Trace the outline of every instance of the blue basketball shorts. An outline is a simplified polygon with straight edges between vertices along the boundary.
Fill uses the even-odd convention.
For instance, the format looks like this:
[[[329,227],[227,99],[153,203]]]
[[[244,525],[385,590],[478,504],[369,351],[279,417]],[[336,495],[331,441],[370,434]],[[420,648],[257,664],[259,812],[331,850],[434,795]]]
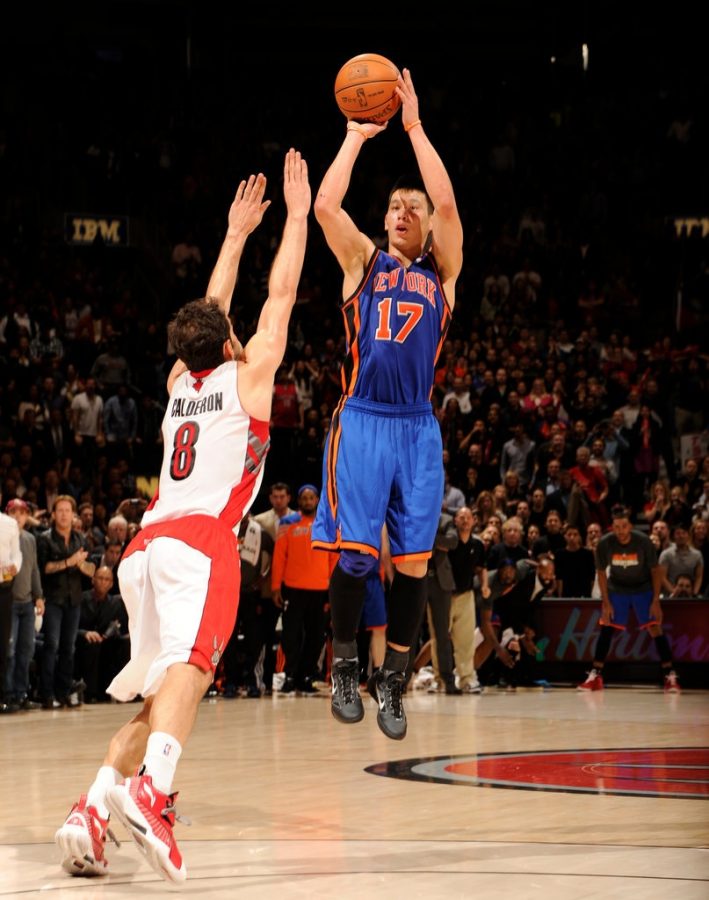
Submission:
[[[444,484],[440,428],[428,403],[413,405],[380,404],[355,398],[342,398],[334,414],[326,443],[323,462],[323,488],[312,532],[313,547],[334,550],[349,549],[379,555],[382,525],[386,522],[393,562],[428,559],[431,555],[440,516]]]
[[[609,599],[613,608],[613,618],[608,623],[601,618],[599,624],[613,627],[620,630],[626,630],[631,607],[634,611],[637,621],[640,628],[646,628],[656,623],[656,619],[649,613],[653,595],[652,591],[643,592],[632,594],[620,594],[609,591]]]
[[[365,600],[361,618],[360,627],[366,629],[385,628],[387,623],[386,606],[384,588],[378,571],[368,577],[365,584]]]

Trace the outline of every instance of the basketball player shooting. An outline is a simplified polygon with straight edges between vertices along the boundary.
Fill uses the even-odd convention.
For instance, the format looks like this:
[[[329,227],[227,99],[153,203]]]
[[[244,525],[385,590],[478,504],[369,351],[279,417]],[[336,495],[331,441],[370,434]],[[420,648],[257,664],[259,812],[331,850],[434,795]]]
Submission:
[[[169,326],[169,336],[179,358],[168,377],[169,400],[162,428],[165,449],[157,494],[143,517],[143,527],[127,549],[119,569],[120,588],[131,620],[131,660],[107,689],[117,700],[127,701],[139,694],[144,698],[142,709],[113,738],[93,784],[74,806],[56,836],[65,870],[73,875],[99,875],[108,872],[104,852],[110,812],[123,823],[155,870],[170,882],[184,881],[187,871],[173,834],[176,794],[171,793],[176,764],[194,725],[197,711],[235,624],[239,593],[238,525],[258,492],[264,469],[274,376],[286,349],[288,325],[303,264],[311,196],[306,163],[293,148],[285,157],[284,192],[287,214],[282,240],[269,277],[269,294],[261,312],[256,332],[243,350],[227,318],[240,259],[248,235],[259,225],[270,201],[263,201],[267,181],[261,173],[241,182],[229,213],[227,234],[209,284],[207,298],[183,306]]]
[[[343,313],[349,352],[342,368],[343,395],[334,413],[325,449],[322,496],[312,533],[314,547],[341,551],[329,588],[334,645],[331,713],[345,724],[360,722],[365,712],[359,695],[356,632],[364,600],[367,575],[377,568],[382,525],[386,522],[395,572],[389,603],[385,663],[370,678],[367,689],[378,704],[377,725],[390,739],[404,739],[407,726],[402,700],[409,649],[420,627],[426,600],[425,577],[436,533],[444,487],[441,434],[430,404],[435,364],[443,343],[454,305],[455,283],[461,270],[463,234],[452,185],[443,163],[425,133],[410,72],[405,68],[396,88],[402,103],[402,122],[418,163],[420,177],[399,180],[390,194],[384,221],[388,239],[387,251],[379,251],[342,208],[356,160],[368,140],[377,136],[386,126],[350,121],[342,146],[324,178],[315,201],[315,214],[343,273]]]

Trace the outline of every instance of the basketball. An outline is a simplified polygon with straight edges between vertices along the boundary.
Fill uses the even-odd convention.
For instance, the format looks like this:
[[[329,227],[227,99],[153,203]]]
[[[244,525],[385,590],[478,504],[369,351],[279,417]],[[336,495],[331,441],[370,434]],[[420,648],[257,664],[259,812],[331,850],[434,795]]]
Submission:
[[[345,63],[338,72],[335,82],[335,99],[342,113],[349,119],[360,122],[373,122],[377,124],[383,124],[395,114],[402,103],[395,90],[400,73],[396,66],[388,59],[378,54],[365,53],[354,57]]]

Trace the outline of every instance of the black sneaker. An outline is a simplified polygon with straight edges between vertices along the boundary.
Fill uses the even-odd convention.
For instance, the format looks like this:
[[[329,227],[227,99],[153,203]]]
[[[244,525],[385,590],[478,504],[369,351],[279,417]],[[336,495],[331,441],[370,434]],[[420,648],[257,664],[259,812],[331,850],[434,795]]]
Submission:
[[[395,740],[401,740],[406,736],[407,728],[407,723],[402,700],[406,679],[403,673],[391,670],[377,669],[370,678],[367,685],[369,694],[378,704],[377,722],[381,731],[389,738]]]
[[[359,664],[357,660],[341,659],[333,662],[331,672],[332,685],[331,710],[334,717],[340,722],[346,724],[354,724],[362,720],[364,716],[364,707],[359,692]]]
[[[294,678],[290,677],[286,677],[281,688],[279,693],[284,694],[291,694],[295,693],[296,689],[296,684]]]
[[[318,690],[313,684],[311,678],[305,678],[302,682],[297,688],[298,692],[302,695],[313,696],[318,694]]]
[[[37,710],[41,708],[42,704],[38,702],[32,701],[29,697],[25,696],[19,703],[20,708],[23,710]]]

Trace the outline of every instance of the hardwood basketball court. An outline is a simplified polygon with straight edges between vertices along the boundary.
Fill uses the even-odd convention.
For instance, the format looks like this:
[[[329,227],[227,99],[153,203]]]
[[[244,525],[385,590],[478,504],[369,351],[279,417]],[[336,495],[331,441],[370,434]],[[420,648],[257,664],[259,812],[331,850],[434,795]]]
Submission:
[[[706,898],[709,894],[709,806],[709,707],[707,692],[687,691],[678,696],[647,688],[617,689],[586,695],[562,688],[544,692],[490,690],[483,696],[450,697],[416,692],[407,694],[409,734],[402,743],[391,742],[377,730],[375,705],[367,699],[365,721],[352,727],[341,726],[330,716],[328,696],[206,700],[177,771],[178,809],[192,820],[191,828],[178,824],[176,832],[189,874],[183,894],[206,897],[279,898],[301,897],[434,898]],[[154,873],[118,825],[121,848],[108,847],[111,876],[101,879],[73,879],[60,869],[53,835],[76,798],[91,782],[110,735],[133,711],[116,703],[69,711],[20,713],[0,719],[0,897],[36,895],[121,898],[175,891]]]

